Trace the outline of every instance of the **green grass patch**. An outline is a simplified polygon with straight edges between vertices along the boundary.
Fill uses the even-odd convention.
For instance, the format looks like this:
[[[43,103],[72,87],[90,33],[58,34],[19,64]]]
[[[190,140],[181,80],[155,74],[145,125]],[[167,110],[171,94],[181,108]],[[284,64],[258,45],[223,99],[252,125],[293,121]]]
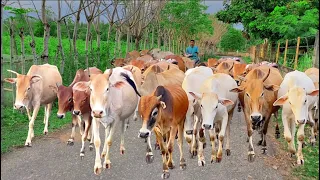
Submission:
[[[298,177],[303,180],[318,179],[319,179],[319,138],[317,138],[317,141],[315,147],[312,147],[309,143],[308,144],[311,131],[309,125],[305,125],[305,141],[307,142],[307,146],[304,147],[302,151],[303,151],[303,155],[305,161],[303,166],[298,166],[294,167],[292,173],[293,175]],[[281,115],[281,111],[279,111],[279,117],[278,121],[281,135],[279,140],[285,147],[285,151],[288,151],[288,145],[284,137],[283,127]],[[297,136],[295,136],[295,146],[297,150]],[[294,163],[296,163],[296,157],[294,157],[295,159]],[[296,131],[297,133],[297,128]]]
[[[28,117],[26,113],[22,113],[9,107],[5,107],[3,110],[3,114],[1,120],[1,154],[5,153],[9,151],[14,147],[24,146],[25,141],[27,137],[28,131],[28,126],[29,122]],[[54,107],[51,113],[49,120],[50,125],[48,128],[49,134],[53,132],[53,130],[60,128],[65,125],[71,123],[71,113],[66,113],[66,118],[62,119],[58,119],[56,115],[57,111],[57,107]],[[34,133],[35,137],[43,135],[44,123],[43,125],[44,115],[44,107],[41,107],[40,109],[34,125]]]

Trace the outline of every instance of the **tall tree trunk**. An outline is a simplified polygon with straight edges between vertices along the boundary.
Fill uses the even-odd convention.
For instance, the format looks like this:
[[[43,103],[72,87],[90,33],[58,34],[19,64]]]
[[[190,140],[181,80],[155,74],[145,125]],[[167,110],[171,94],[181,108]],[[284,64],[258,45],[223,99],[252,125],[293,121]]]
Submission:
[[[127,32],[127,38],[126,43],[127,41],[126,50],[126,55],[129,51],[130,45],[130,30],[128,27]]]
[[[133,47],[133,36],[131,34],[130,39],[130,50],[131,52],[134,48]]]
[[[48,52],[49,54],[48,48],[48,44],[50,36],[50,26],[47,20],[46,15],[46,10],[45,3],[46,5],[46,0],[42,0],[42,20],[44,27],[44,35],[43,48],[43,52],[41,56],[42,59],[44,63],[48,63]]]
[[[118,57],[122,57],[121,43],[121,39],[122,33],[119,29],[118,36],[118,41],[117,39],[118,43]]]
[[[110,43],[109,45],[110,36],[113,25],[109,23],[108,31],[107,36],[107,43],[106,41],[107,45],[107,58],[108,60],[111,53],[109,52],[111,52],[110,49]]]
[[[4,113],[3,112],[3,107],[2,107],[4,103],[4,94],[3,79],[3,67],[4,63],[3,58],[3,45],[1,40],[1,126],[2,124],[3,118],[2,118]],[[4,6],[5,6],[4,2],[1,2],[1,38],[2,40],[3,30],[3,14]]]
[[[74,63],[77,70],[78,68],[78,53],[76,44],[77,36],[78,27],[80,19],[80,14],[81,10],[80,10],[83,4],[83,0],[80,0],[80,1],[77,14],[76,17],[76,21],[74,27],[73,36],[72,40],[73,38],[74,58]]]
[[[139,51],[140,47],[139,49],[140,45],[139,47],[140,44],[140,41],[141,37],[136,36],[135,39],[135,50]]]
[[[14,56],[14,32],[12,19],[10,17],[9,21],[10,25],[10,31],[9,29],[10,33],[10,69],[13,70],[14,70],[13,66]],[[15,99],[15,87],[12,83],[12,103],[14,103]],[[13,78],[13,73],[9,73],[11,74],[11,78]]]
[[[100,16],[99,14],[96,21],[96,25],[97,39],[97,43],[96,41],[97,45],[97,67],[99,67],[100,63],[100,50],[101,44],[100,40],[101,40],[100,23]],[[100,13],[99,9],[97,13]]]
[[[117,47],[118,41],[118,30],[116,29],[115,41],[114,50],[114,59],[116,56],[117,49],[118,45]]]
[[[160,30],[160,26],[159,24],[158,32],[158,36],[157,43],[159,49],[161,46],[161,35]]]
[[[89,55],[88,51],[89,45],[90,34],[91,28],[91,22],[92,24],[91,19],[88,23],[87,21],[87,27],[86,38],[85,47],[86,63],[86,68],[87,66],[89,76],[90,76],[89,65]]]
[[[24,38],[24,28],[22,28],[24,27],[20,28],[20,32],[19,34],[21,41],[21,56],[22,68],[21,66],[22,70],[21,73],[24,74],[25,74],[25,53]]]
[[[69,42],[69,47],[70,55],[73,54],[73,50],[71,38],[69,27],[65,19],[64,18],[64,23],[66,27],[67,31],[68,38]]]
[[[151,44],[151,48],[150,49],[154,48],[154,26],[152,26],[152,35]]]
[[[59,52],[60,50],[61,60],[60,68],[60,72],[63,76],[65,63],[65,58],[63,49],[62,45],[61,30],[61,20],[60,22],[61,16],[61,0],[58,0],[58,13],[57,30],[58,46]]]

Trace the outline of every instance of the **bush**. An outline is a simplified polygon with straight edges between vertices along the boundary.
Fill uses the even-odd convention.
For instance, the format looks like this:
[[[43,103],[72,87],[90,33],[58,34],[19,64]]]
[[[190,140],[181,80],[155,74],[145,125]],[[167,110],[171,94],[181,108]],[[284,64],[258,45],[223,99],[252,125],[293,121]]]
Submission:
[[[240,51],[245,50],[245,46],[246,42],[245,38],[243,36],[241,31],[234,28],[230,27],[227,33],[224,34],[221,39],[220,44],[220,48],[224,51]]]

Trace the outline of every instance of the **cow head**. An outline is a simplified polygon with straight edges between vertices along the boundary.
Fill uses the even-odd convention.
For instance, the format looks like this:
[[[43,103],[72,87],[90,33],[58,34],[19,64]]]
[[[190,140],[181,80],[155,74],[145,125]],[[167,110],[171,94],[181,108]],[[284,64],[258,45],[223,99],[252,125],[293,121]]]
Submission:
[[[142,127],[139,131],[139,137],[142,138],[146,138],[151,135],[151,132],[154,127],[155,126],[158,115],[162,110],[166,108],[166,105],[164,101],[162,101],[162,95],[157,96],[153,95],[148,95],[150,96],[142,96],[140,99],[140,101],[138,107],[139,113],[143,122]]]
[[[246,67],[248,65],[244,64],[234,64],[232,77],[234,78],[238,86],[240,86],[241,82],[241,78],[239,77],[244,76],[247,74]]]
[[[230,74],[230,72],[234,65],[234,62],[229,62],[225,61],[221,63],[216,67],[218,68],[211,67],[214,71],[216,73],[221,73]]]
[[[72,87],[68,86],[68,87],[61,85],[57,83],[56,86],[49,86],[55,91],[56,91],[58,99],[58,108],[57,117],[61,119],[65,117],[65,113],[69,111],[72,111],[73,107],[73,98]]]
[[[301,87],[295,86],[291,88],[290,88],[288,92],[284,95],[277,99],[273,104],[275,106],[280,106],[288,103],[295,117],[295,120],[296,124],[304,124],[307,122],[308,116],[308,111],[309,105],[308,101],[308,96],[317,96],[319,93],[319,89],[318,89],[308,92],[303,88]]]
[[[248,108],[249,116],[251,120],[254,127],[260,125],[262,122],[264,117],[263,116],[263,108],[262,110],[263,105],[266,101],[266,99],[265,94],[269,92],[266,91],[277,91],[279,88],[279,86],[275,85],[266,84],[265,81],[268,77],[270,73],[270,68],[269,68],[267,73],[265,73],[259,69],[255,69],[252,73],[255,73],[256,77],[249,80],[244,79],[245,83],[241,84],[242,85],[238,87],[231,90],[230,91],[230,92],[234,92],[243,93],[245,106]]]
[[[81,112],[81,110],[86,109],[90,109],[90,92],[89,88],[85,88],[85,89],[81,91],[76,89],[81,89],[81,87],[80,88],[77,86],[81,86],[81,84],[83,81],[81,81],[77,83],[73,86],[73,114],[76,115],[80,115],[84,112]]]
[[[11,70],[7,70],[10,72],[16,74],[17,77],[15,78],[5,78],[4,81],[12,84],[16,84],[16,95],[14,107],[16,109],[21,109],[24,107],[28,106],[33,95],[35,93],[38,91],[40,83],[42,82],[42,77],[39,75],[32,75],[34,76],[27,75],[23,75]]]
[[[214,120],[219,110],[221,110],[227,106],[235,104],[234,103],[234,102],[228,99],[218,97],[217,94],[213,93],[214,92],[200,94],[192,92],[189,92],[193,97],[199,101],[200,106],[201,110],[202,118],[203,119],[201,127],[205,129],[213,129],[214,124]]]

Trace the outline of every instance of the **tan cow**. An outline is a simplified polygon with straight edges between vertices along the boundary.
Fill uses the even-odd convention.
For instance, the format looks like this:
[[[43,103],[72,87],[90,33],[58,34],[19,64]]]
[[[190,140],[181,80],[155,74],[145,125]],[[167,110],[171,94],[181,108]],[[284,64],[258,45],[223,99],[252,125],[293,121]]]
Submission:
[[[112,138],[117,124],[121,121],[121,132],[120,153],[123,154],[125,150],[124,145],[124,133],[126,129],[125,124],[125,119],[132,117],[138,102],[138,91],[137,91],[133,76],[130,71],[128,71],[120,67],[109,70],[108,73],[106,73],[93,76],[89,82],[83,83],[78,86],[77,90],[84,91],[88,89],[91,91],[90,99],[90,103],[93,118],[92,122],[94,138],[94,143],[96,152],[94,170],[94,174],[100,174],[102,169],[100,153],[100,146],[101,142],[100,139],[99,126],[101,122],[106,127],[105,137],[105,144],[101,156],[105,158],[103,166],[109,169],[111,168],[110,153],[110,148],[112,144]]]
[[[219,64],[217,59],[215,58],[209,58],[208,61],[208,65],[206,66],[211,67],[217,67]]]
[[[319,69],[314,67],[306,70],[305,73],[307,76],[311,78],[314,84],[316,89],[319,89]],[[315,138],[318,134],[319,126],[318,118],[319,120],[319,96],[318,94],[318,99],[314,105],[314,111],[315,111],[313,116],[315,123],[314,128]]]
[[[186,57],[182,57],[183,60],[186,68],[186,70],[190,69],[195,67],[195,61],[191,60],[191,59]]]
[[[16,83],[16,97],[14,107],[16,109],[21,109],[25,107],[27,111],[29,119],[29,126],[28,135],[24,146],[32,147],[31,141],[34,136],[34,132],[33,128],[34,126],[34,122],[37,116],[40,106],[43,105],[45,106],[45,112],[44,119],[45,125],[43,133],[46,134],[48,133],[48,122],[52,106],[53,101],[57,98],[56,92],[52,91],[49,86],[55,86],[58,82],[58,84],[62,84],[62,78],[56,66],[48,64],[41,65],[32,65],[26,75],[20,74],[11,70],[8,71],[17,75],[17,78],[6,78],[3,80],[12,84]],[[32,117],[30,114],[30,109],[33,109]]]
[[[232,89],[231,92],[239,92],[239,99],[243,108],[244,113],[247,126],[248,137],[249,145],[248,158],[249,162],[254,162],[255,155],[252,138],[253,130],[262,127],[261,131],[261,139],[258,144],[263,146],[262,149],[265,154],[266,150],[266,135],[269,122],[272,113],[276,113],[280,107],[274,107],[272,105],[277,98],[277,91],[283,79],[278,69],[266,66],[259,66],[248,73],[246,77],[244,78],[244,82],[237,88]]]
[[[214,73],[221,73],[228,74],[228,75],[232,74],[232,70],[235,64],[241,64],[237,61],[233,60],[226,60],[222,62],[215,68],[213,66],[212,68],[214,71]]]
[[[140,52],[140,56],[143,56],[148,54],[150,50],[146,49],[147,50],[141,50]]]
[[[297,71],[290,72],[286,74],[278,92],[278,99],[272,104],[275,106],[282,106],[282,119],[284,130],[284,136],[288,144],[288,149],[292,155],[296,153],[296,150],[294,141],[296,126],[298,126],[297,139],[298,148],[297,157],[297,164],[300,165],[304,164],[304,158],[302,152],[302,148],[304,141],[304,127],[308,120],[311,127],[311,132],[312,132],[310,141],[313,146],[316,140],[314,136],[313,129],[314,122],[312,110],[314,106],[314,104],[317,100],[317,96],[319,92],[319,89],[316,89],[312,80],[305,73],[295,70]]]
[[[163,172],[161,177],[165,179],[169,178],[170,174],[168,168],[172,169],[174,166],[172,154],[174,147],[174,140],[177,133],[178,133],[178,142],[180,153],[180,169],[186,169],[186,164],[185,160],[183,156],[183,148],[182,150],[183,142],[183,130],[184,122],[186,114],[188,107],[188,100],[187,95],[183,89],[178,85],[171,85],[169,86],[158,86],[155,91],[151,94],[146,96],[142,96],[139,105],[139,113],[141,114],[143,122],[142,127],[139,131],[139,137],[144,138],[150,138],[151,130],[155,132],[157,141],[159,142],[162,156],[163,164]],[[148,147],[147,152],[146,159],[148,163],[152,162],[153,158],[152,149]],[[164,139],[167,133],[170,133],[167,145],[164,141]]]
[[[118,59],[113,59],[111,60],[111,64],[115,67],[120,67],[125,66],[126,62],[127,61],[123,58],[116,58]]]
[[[140,60],[141,60],[145,62],[148,62],[154,60],[152,56],[148,54],[145,55],[137,58],[135,59]]]
[[[134,50],[134,51],[129,52],[126,54],[126,58],[124,58],[128,61],[132,60],[133,59],[138,59],[136,58],[140,57],[140,53],[138,51]]]
[[[185,72],[186,70],[185,64],[183,60],[180,56],[176,55],[168,55],[163,59],[168,60],[173,60],[177,62],[178,63],[176,63],[181,71]]]
[[[175,54],[169,51],[161,51],[161,49],[157,48],[150,50],[149,54],[156,60],[160,60],[163,59],[168,55],[173,55]]]
[[[130,61],[129,64],[130,65],[132,65],[137,67],[141,70],[142,74],[146,69],[146,65],[144,61],[142,60],[138,60],[134,59]]]

